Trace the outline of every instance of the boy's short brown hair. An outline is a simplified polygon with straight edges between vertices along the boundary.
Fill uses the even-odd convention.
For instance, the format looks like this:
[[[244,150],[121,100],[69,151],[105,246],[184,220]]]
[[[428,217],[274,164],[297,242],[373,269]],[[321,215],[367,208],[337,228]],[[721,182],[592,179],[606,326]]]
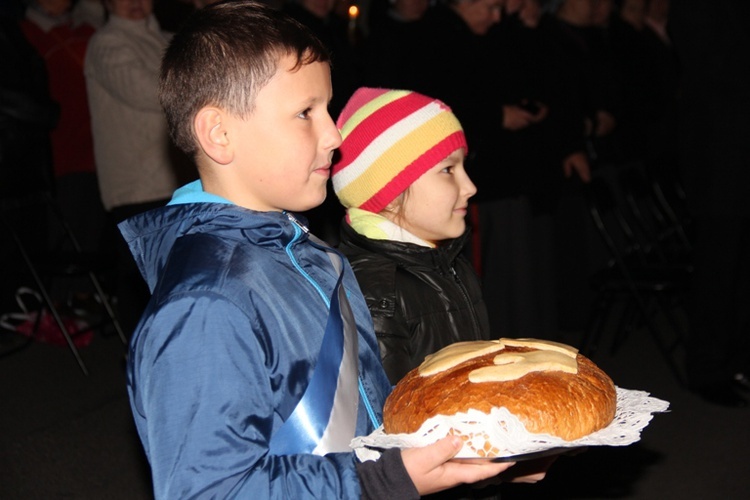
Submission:
[[[287,15],[257,0],[226,0],[203,8],[194,13],[173,38],[163,58],[159,83],[159,99],[166,116],[172,138],[178,147],[189,155],[194,155],[199,149],[193,131],[192,122],[199,110],[207,106],[221,107],[238,116],[245,117],[252,112],[257,94],[276,72],[279,60],[286,55],[294,55],[297,59],[297,67],[314,62],[331,62],[327,50],[311,31]]]

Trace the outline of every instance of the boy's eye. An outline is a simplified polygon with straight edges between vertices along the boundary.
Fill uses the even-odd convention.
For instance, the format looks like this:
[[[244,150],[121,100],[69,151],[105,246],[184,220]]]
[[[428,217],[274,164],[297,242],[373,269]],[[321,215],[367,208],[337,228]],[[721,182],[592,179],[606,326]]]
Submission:
[[[442,173],[446,173],[451,174],[454,168],[453,164],[448,166],[445,166],[441,171]]]
[[[298,118],[299,117],[303,119],[308,119],[311,112],[311,108],[307,108],[298,114]]]

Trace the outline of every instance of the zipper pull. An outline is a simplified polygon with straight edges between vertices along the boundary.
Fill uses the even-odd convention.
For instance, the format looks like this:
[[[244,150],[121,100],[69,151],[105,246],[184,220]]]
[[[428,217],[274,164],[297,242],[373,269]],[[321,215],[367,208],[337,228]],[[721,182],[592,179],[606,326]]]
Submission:
[[[450,273],[453,277],[456,283],[463,285],[460,277],[454,267],[454,266],[451,265],[450,268]]]
[[[309,229],[290,213],[285,211],[283,213],[285,214],[290,221],[296,225],[305,233],[309,233]]]

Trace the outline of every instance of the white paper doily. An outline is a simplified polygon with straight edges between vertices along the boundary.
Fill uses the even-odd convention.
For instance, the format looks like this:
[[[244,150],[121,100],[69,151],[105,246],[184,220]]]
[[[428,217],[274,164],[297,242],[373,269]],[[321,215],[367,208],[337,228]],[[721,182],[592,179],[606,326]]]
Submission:
[[[456,458],[470,458],[492,456],[503,457],[536,452],[559,447],[576,447],[600,445],[619,446],[629,445],[639,440],[642,429],[648,425],[654,413],[667,411],[670,403],[650,396],[647,392],[617,388],[616,412],[613,422],[607,427],[582,438],[572,441],[545,434],[533,434],[526,431],[522,423],[505,408],[494,408],[489,415],[472,410],[448,417],[439,415],[427,420],[417,432],[410,434],[385,434],[382,425],[370,435],[357,437],[350,444],[361,461],[378,460],[382,449],[418,447],[430,444],[446,436],[451,429],[453,433],[465,437],[464,445]]]

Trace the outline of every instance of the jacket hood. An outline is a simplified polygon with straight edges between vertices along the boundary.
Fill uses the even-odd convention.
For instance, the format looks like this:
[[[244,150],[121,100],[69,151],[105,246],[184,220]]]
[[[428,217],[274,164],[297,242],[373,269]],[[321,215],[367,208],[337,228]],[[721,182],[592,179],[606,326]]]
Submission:
[[[307,239],[306,231],[292,221],[296,218],[281,212],[257,212],[234,205],[221,203],[185,203],[187,204],[170,205],[143,213],[122,222],[118,226],[134,257],[140,271],[152,292],[156,285],[173,246],[178,239],[187,235],[201,233],[209,233],[223,239],[232,239],[249,241],[257,245],[277,248],[282,251],[285,245],[295,238]],[[304,224],[304,218],[299,223]]]

